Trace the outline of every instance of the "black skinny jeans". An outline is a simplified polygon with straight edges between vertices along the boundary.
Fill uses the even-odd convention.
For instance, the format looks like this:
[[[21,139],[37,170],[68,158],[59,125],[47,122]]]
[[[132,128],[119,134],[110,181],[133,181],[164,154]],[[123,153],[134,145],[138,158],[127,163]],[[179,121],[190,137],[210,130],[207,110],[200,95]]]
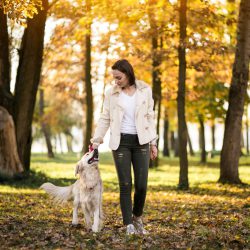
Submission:
[[[121,134],[121,139],[120,144],[117,150],[113,150],[113,156],[116,168],[119,181],[120,193],[120,203],[123,219],[123,223],[127,225],[132,223],[132,213],[137,217],[142,215],[146,197],[147,186],[148,172],[150,152],[149,151],[149,144],[140,145],[138,139],[138,135]],[[131,189],[132,191],[132,189],[131,162],[133,166],[134,178],[134,199],[133,210],[132,208]]]

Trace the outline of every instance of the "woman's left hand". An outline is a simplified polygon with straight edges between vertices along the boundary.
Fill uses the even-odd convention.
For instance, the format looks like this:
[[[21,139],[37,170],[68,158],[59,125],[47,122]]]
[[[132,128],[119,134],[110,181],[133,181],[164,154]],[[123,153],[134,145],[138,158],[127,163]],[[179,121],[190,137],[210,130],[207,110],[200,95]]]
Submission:
[[[153,160],[157,157],[158,153],[158,151],[156,145],[151,145],[150,148],[150,156],[151,160]]]

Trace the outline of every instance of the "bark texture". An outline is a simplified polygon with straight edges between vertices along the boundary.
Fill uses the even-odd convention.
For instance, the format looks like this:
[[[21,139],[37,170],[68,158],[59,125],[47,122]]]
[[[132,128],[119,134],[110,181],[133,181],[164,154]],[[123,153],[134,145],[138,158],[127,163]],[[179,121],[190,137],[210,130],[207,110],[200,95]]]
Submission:
[[[189,132],[187,129],[187,133],[188,139],[187,137],[188,140],[189,152],[191,156],[194,156],[195,155],[194,152],[191,139],[190,136]]]
[[[85,37],[85,79],[86,99],[86,124],[84,139],[83,153],[87,152],[91,137],[93,124],[93,96],[92,92],[91,73],[91,20],[88,20],[88,22],[86,26],[87,33]],[[88,0],[86,2],[86,13],[89,14],[91,10],[91,2],[92,1]]]
[[[242,119],[244,108],[244,104],[249,76],[250,41],[250,0],[241,0],[238,22],[237,41],[231,84],[229,91],[229,105],[226,116],[225,124],[225,128],[222,151],[221,151],[220,174],[219,182],[224,183],[241,183],[239,176],[238,166],[241,149],[241,137]]]
[[[20,161],[19,156],[17,150],[16,143],[15,128],[14,123],[12,117],[5,108],[0,106],[0,175],[4,177],[11,177],[18,173],[24,172],[23,171],[23,167]]]
[[[216,148],[215,147],[216,142],[215,137],[215,124],[212,124],[211,129],[211,133],[212,145],[212,149],[214,152]]]
[[[164,132],[163,137],[164,141],[163,150],[163,156],[168,156],[168,157],[170,156],[169,147],[168,138],[169,138],[168,134],[169,136],[169,122],[167,108],[165,108],[164,124]]]
[[[198,118],[200,126],[200,144],[201,158],[200,162],[204,164],[205,162],[206,164],[206,154],[205,139],[205,135],[204,120],[202,115],[199,115]]]
[[[32,138],[31,128],[36,96],[37,91],[40,79],[40,74],[42,65],[44,34],[45,26],[48,4],[48,0],[43,0],[43,10],[39,10],[37,15],[27,21],[27,27],[24,32],[20,52],[20,56],[15,88],[14,109],[14,119],[16,126],[17,145],[20,159],[26,171],[28,171],[30,167],[30,158]]]
[[[50,126],[48,124],[44,119],[44,92],[42,88],[39,91],[39,113],[41,121],[41,128],[45,138],[47,149],[47,153],[49,158],[54,158],[53,147],[52,148],[51,137]]]
[[[160,50],[161,52],[162,44],[162,38],[159,33],[159,28],[157,25],[155,13],[155,7],[158,1],[154,0],[150,0],[149,3],[150,7],[148,11],[149,20],[151,32],[151,42],[152,48],[151,46],[152,54],[152,88],[154,103],[154,109],[156,113],[157,121],[156,129],[157,131],[158,136],[159,136],[160,128],[161,106],[161,98],[162,94],[161,81],[161,72],[160,68],[161,62],[162,60]],[[158,165],[158,156],[154,161],[150,161],[150,167],[157,167]],[[158,143],[157,145],[157,150],[158,148]]]
[[[246,124],[245,122],[246,130],[246,150],[248,156],[249,154],[249,131],[248,116],[248,106],[247,104],[246,113]]]
[[[0,60],[0,106],[2,106],[6,108],[11,115],[13,110],[12,107],[13,97],[10,91],[10,70],[9,49],[9,40],[7,26],[7,18],[5,14],[3,13],[3,9],[0,8]]]
[[[185,92],[186,70],[186,37],[187,19],[186,15],[187,5],[187,0],[181,0],[180,3],[179,17],[180,33],[179,45],[178,49],[179,67],[178,93],[177,101],[178,119],[178,130],[179,148],[180,168],[179,183],[178,185],[180,189],[189,189],[188,172],[187,146],[187,128],[185,114]]]

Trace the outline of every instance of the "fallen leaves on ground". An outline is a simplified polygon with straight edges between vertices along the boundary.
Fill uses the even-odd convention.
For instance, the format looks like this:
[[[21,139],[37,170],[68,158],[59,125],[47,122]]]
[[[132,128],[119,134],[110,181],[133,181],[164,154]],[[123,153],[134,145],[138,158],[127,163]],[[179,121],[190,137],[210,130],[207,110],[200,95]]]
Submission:
[[[250,208],[249,187],[239,186],[222,186],[211,182],[208,189],[198,187],[185,191],[179,191],[172,188],[161,188],[161,191],[153,191],[149,186],[145,209],[144,220],[146,227],[150,234],[145,236],[126,237],[119,206],[119,196],[117,192],[109,191],[104,192],[103,207],[105,215],[105,225],[101,233],[90,233],[85,230],[82,213],[80,213],[81,221],[78,227],[71,226],[72,207],[70,203],[63,205],[56,205],[49,199],[47,195],[38,190],[34,192],[4,192],[0,194],[0,249],[118,249],[233,249],[250,249]]]

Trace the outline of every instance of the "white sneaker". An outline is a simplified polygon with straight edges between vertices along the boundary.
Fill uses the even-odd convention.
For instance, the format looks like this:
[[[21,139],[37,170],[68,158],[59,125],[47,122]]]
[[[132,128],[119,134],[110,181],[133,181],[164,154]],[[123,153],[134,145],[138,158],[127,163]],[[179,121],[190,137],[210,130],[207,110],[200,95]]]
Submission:
[[[137,232],[133,224],[128,224],[126,228],[126,234],[129,235],[133,235],[137,233]]]
[[[150,233],[144,228],[141,216],[139,217],[133,216],[133,224],[137,232],[140,234],[146,235]]]

